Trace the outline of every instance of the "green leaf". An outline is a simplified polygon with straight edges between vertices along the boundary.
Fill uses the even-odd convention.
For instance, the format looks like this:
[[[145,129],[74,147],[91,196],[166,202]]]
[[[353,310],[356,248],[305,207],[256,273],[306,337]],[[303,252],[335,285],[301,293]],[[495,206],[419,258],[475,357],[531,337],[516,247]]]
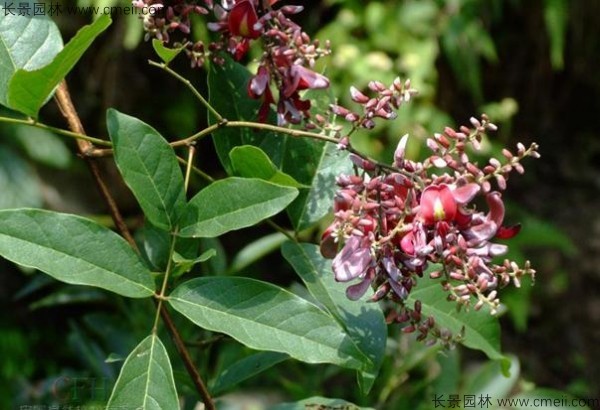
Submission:
[[[36,118],[40,109],[51,95],[56,87],[67,75],[79,60],[84,53],[91,45],[95,38],[100,34],[112,23],[109,15],[103,15],[91,25],[83,27],[54,58],[51,63],[41,68],[34,70],[28,67],[17,70],[10,81],[8,89],[8,102],[10,107],[32,117]]]
[[[174,231],[181,213],[185,207],[184,180],[174,150],[162,136],[150,126],[135,118],[111,109],[107,113],[107,124],[110,137],[114,145],[115,159],[123,178],[134,194],[141,206],[147,219],[155,226],[170,231]]]
[[[285,354],[274,352],[258,352],[233,364],[220,373],[211,390],[213,395],[219,394],[260,373],[289,358],[289,356]]]
[[[248,98],[247,88],[251,75],[247,68],[234,61],[229,56],[225,56],[225,64],[211,64],[208,77],[209,99],[210,104],[225,118],[229,120],[246,121],[257,121],[261,101]],[[281,166],[287,140],[285,136],[268,131],[259,131],[247,128],[221,127],[213,132],[213,141],[220,160],[229,175],[233,175],[233,168],[229,154],[234,147],[244,145],[252,145],[261,148],[271,159],[276,166]],[[209,114],[209,123],[214,124],[217,120]]]
[[[294,147],[290,146],[286,152],[286,159],[284,163],[283,171],[287,172],[299,182],[309,186],[309,189],[301,189],[298,197],[288,208],[288,214],[296,230],[300,231],[313,225],[326,215],[332,209],[334,196],[337,188],[336,183],[336,177],[343,173],[351,173],[352,165],[348,158],[348,152],[340,151],[333,144],[304,140],[295,142]]]
[[[230,231],[251,226],[280,212],[297,197],[298,191],[294,188],[280,186],[262,180],[231,177],[213,183],[201,191],[190,200],[181,223],[180,235],[186,237],[215,237]]]
[[[544,18],[548,35],[550,39],[550,56],[553,69],[562,69],[564,66],[564,53],[566,37],[566,32],[569,19],[569,4],[568,0],[544,0]]]
[[[0,209],[6,208],[27,207],[38,207],[42,205],[43,201],[40,191],[40,185],[34,170],[13,150],[0,145]]]
[[[299,183],[289,175],[278,170],[264,151],[257,147],[249,145],[245,145],[233,148],[229,154],[233,169],[237,175],[247,178],[257,178],[281,185],[299,188],[305,186]]]
[[[172,367],[165,347],[156,335],[150,335],[141,342],[131,353],[127,358],[122,368],[106,408],[111,409],[136,409],[140,410],[179,409],[179,401],[174,381]]]
[[[204,262],[210,259],[211,257],[216,256],[217,252],[215,249],[209,249],[204,252],[198,257],[194,259],[188,259],[176,252],[173,255],[173,261],[176,265],[173,272],[173,276],[177,277],[190,271],[196,264]]]
[[[152,45],[154,49],[158,56],[162,59],[164,63],[168,64],[183,51],[184,47],[183,45],[177,48],[173,48],[165,47],[162,41],[157,39],[152,39]]]
[[[494,398],[503,398],[508,397],[510,393],[514,390],[519,380],[520,372],[520,364],[518,358],[510,356],[510,376],[506,377],[503,373],[503,370],[498,362],[488,362],[484,364],[473,374],[470,377],[464,388],[464,393],[477,396],[492,394]]]
[[[151,275],[139,258],[123,238],[110,230],[90,220],[72,215],[32,209],[0,210],[0,254],[7,259],[24,266],[36,268],[59,280],[67,283],[99,287],[127,297],[138,298],[152,296],[155,287]]]
[[[281,232],[277,232],[272,234],[262,237],[252,242],[239,251],[232,262],[230,268],[229,272],[237,272],[247,267],[258,260],[277,249],[289,238]]]
[[[363,410],[375,410],[370,407],[360,407],[350,402],[340,399],[334,399],[316,396],[293,403],[283,403],[270,407],[269,410],[299,410],[318,409]]]
[[[191,280],[180,285],[169,297],[169,302],[173,308],[202,328],[227,334],[250,348],[285,353],[299,360],[309,363],[330,363],[349,368],[360,369],[370,364],[368,359],[360,352],[350,338],[333,318],[309,302],[279,287],[252,279],[239,277],[204,277]]]
[[[321,256],[317,245],[304,243],[285,242],[282,247],[282,254],[302,279],[309,291],[344,327],[348,334],[358,347],[372,362],[372,366],[359,374],[360,385],[364,393],[368,393],[374,382],[382,363],[387,339],[387,329],[384,316],[379,305],[372,303],[366,303],[365,297],[360,301],[352,301],[347,298],[345,291],[347,285],[335,281],[331,266],[331,261],[325,259]]]
[[[52,19],[45,15],[41,16],[21,16],[11,15],[9,11],[3,7],[9,4],[3,1],[0,5],[0,104],[8,106],[9,83],[15,72],[20,69],[29,70],[34,70],[48,65],[63,47],[62,39],[59,31]],[[35,3],[31,1],[26,1],[32,11]]]
[[[409,295],[407,303],[411,305],[417,300],[421,300],[423,316],[433,316],[438,325],[448,329],[455,334],[459,334],[464,326],[465,336],[462,344],[470,348],[482,351],[491,359],[500,361],[504,374],[508,376],[508,372],[510,365],[510,360],[501,353],[500,340],[500,329],[498,318],[489,314],[489,310],[484,307],[479,311],[461,309],[457,312],[456,303],[445,300],[447,295],[442,288],[439,280],[430,279],[426,273],[423,278],[419,279],[416,286]]]
[[[72,154],[67,147],[64,140],[51,132],[29,126],[16,126],[14,137],[19,144],[30,158],[42,164],[59,169],[66,169],[71,164]]]

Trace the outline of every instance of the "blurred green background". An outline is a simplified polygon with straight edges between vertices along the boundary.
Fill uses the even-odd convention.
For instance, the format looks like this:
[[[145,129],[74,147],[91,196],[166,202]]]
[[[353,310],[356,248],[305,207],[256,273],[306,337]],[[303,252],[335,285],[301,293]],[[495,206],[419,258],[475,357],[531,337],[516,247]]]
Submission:
[[[534,288],[525,282],[520,290],[507,290],[500,294],[510,310],[503,318],[503,350],[520,358],[521,374],[511,386],[512,393],[542,386],[583,398],[600,398],[600,214],[600,24],[600,2],[557,0],[405,0],[387,1],[331,0],[319,2],[293,2],[306,6],[298,18],[312,38],[331,39],[333,54],[318,66],[332,79],[333,95],[350,106],[348,87],[364,88],[370,79],[389,83],[397,76],[410,79],[421,94],[400,110],[398,120],[357,135],[356,147],[380,159],[389,161],[401,134],[410,133],[409,156],[421,156],[424,138],[448,125],[458,126],[485,111],[501,129],[485,143],[483,155],[496,155],[502,146],[514,147],[517,142],[539,142],[542,160],[525,162],[526,175],[513,175],[507,192],[508,222],[522,222],[522,233],[512,241],[511,257],[521,261],[531,259],[538,273]],[[150,302],[131,303],[95,290],[64,286],[38,273],[21,269],[0,259],[0,379],[0,409],[22,404],[83,403],[103,402],[118,373],[121,358],[145,335],[153,308]],[[181,139],[206,125],[204,111],[180,84],[145,62],[154,56],[150,43],[141,41],[141,23],[133,16],[113,16],[115,22],[67,79],[76,105],[90,136],[106,136],[104,112],[110,106],[150,123],[166,136]],[[431,385],[452,394],[467,390],[483,358],[468,351],[439,356],[391,328],[389,354],[377,386],[369,397],[360,397],[352,374],[332,368],[283,362],[243,385],[243,391],[255,393],[260,385],[261,398],[298,399],[314,395],[346,398],[360,404],[392,409],[432,407]],[[76,155],[73,143],[39,130],[0,124],[0,208],[41,207],[89,215],[111,223],[83,163]],[[249,353],[226,338],[207,344],[194,342],[213,337],[181,322],[184,334],[190,342],[202,372],[212,377],[229,364]],[[245,245],[271,232],[262,225],[241,235],[232,233],[206,246],[219,246],[219,256],[202,270],[223,273]],[[277,251],[236,272],[291,285],[295,276]],[[133,229],[142,224],[136,204],[121,182],[109,159],[101,165]],[[223,175],[209,140],[199,146],[197,164],[214,176]],[[56,16],[65,40],[90,20],[89,16]],[[205,72],[191,69],[183,56],[174,65],[205,92]],[[55,104],[49,104],[40,115],[44,122],[65,128]],[[178,380],[189,385],[181,363],[173,355]],[[192,29],[201,38],[208,36],[200,19]],[[111,0],[98,0],[98,4],[120,4]]]

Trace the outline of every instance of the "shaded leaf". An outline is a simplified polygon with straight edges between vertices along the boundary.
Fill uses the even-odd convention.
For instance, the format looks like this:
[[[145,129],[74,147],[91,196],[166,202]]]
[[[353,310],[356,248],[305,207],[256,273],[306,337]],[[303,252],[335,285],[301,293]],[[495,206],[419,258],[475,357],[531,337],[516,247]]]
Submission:
[[[170,231],[174,231],[181,213],[186,205],[183,176],[173,149],[156,130],[138,119],[111,109],[107,113],[107,125],[110,137],[114,144],[115,158],[118,167],[125,181],[132,191],[140,204],[147,219],[155,226]]]
[[[348,334],[358,347],[372,362],[372,367],[366,369],[360,373],[360,384],[365,394],[371,389],[383,360],[387,337],[387,329],[383,313],[379,305],[372,303],[366,303],[367,296],[360,301],[353,301],[348,299],[345,292],[347,285],[335,281],[331,266],[331,261],[323,258],[317,245],[304,243],[300,244],[289,241],[282,245],[282,254],[302,279],[309,291],[318,302],[322,303],[325,307],[344,327]]]
[[[260,352],[251,355],[236,362],[222,371],[214,383],[211,392],[215,395],[230,389],[243,381],[248,379],[264,371],[289,358],[286,354],[274,352]]]
[[[282,211],[298,195],[298,191],[294,188],[280,186],[262,180],[231,177],[213,183],[201,191],[190,200],[181,223],[179,235],[186,237],[215,237],[230,231],[251,226]]]
[[[237,277],[205,277],[191,280],[182,284],[173,291],[169,298],[169,302],[173,308],[202,328],[227,334],[250,348],[285,353],[299,360],[310,363],[331,363],[350,368],[360,369],[370,364],[368,359],[364,356],[334,319],[309,302],[279,287],[252,279]]]
[[[340,151],[332,144],[305,140],[296,142],[293,148],[289,148],[286,152],[286,160],[283,167],[283,171],[287,172],[301,183],[311,187],[307,189],[301,189],[298,197],[288,208],[288,214],[296,230],[300,231],[313,225],[330,212],[333,206],[333,198],[337,189],[336,182],[336,177],[343,173],[351,173],[352,165],[348,158],[348,152]]]
[[[43,201],[40,190],[40,185],[32,167],[26,162],[13,150],[6,147],[0,146],[0,209],[6,208],[27,207],[40,207]]]
[[[179,403],[171,365],[166,349],[160,340],[156,335],[151,335],[146,338],[133,350],[124,363],[106,408],[110,410],[128,408],[141,410],[154,409],[179,409]]]
[[[236,255],[230,266],[230,272],[237,272],[247,267],[277,249],[289,238],[281,232],[277,232],[272,234],[262,237],[250,243],[240,250]]]
[[[416,286],[409,295],[407,303],[411,305],[417,300],[421,300],[423,316],[433,316],[438,325],[448,329],[455,334],[459,334],[464,326],[465,336],[462,344],[470,348],[483,351],[490,359],[500,361],[504,374],[508,375],[510,360],[501,353],[500,340],[500,329],[498,318],[489,314],[489,309],[483,308],[479,311],[469,310],[456,311],[456,303],[446,300],[447,293],[441,288],[440,281],[429,278],[426,273],[418,282]]]
[[[49,98],[56,87],[66,76],[80,59],[83,54],[91,45],[95,38],[105,30],[111,23],[110,15],[104,14],[93,23],[82,28],[54,58],[51,63],[35,70],[27,67],[17,70],[10,80],[8,91],[8,102],[10,107],[35,118],[39,110]]]
[[[211,64],[208,77],[209,99],[210,104],[226,119],[240,121],[257,121],[261,101],[248,98],[247,88],[251,75],[247,68],[234,61],[228,56],[224,56],[225,60],[224,65]],[[279,135],[269,131],[259,131],[247,128],[241,128],[221,127],[213,132],[213,141],[219,158],[228,174],[232,175],[234,170],[229,155],[230,151],[236,146],[249,145],[260,147],[270,158],[277,167],[281,166],[287,138],[283,135]],[[209,114],[209,123],[214,124],[217,120]]]
[[[67,283],[99,287],[127,297],[139,298],[151,296],[154,292],[154,284],[150,273],[144,266],[139,258],[123,238],[110,230],[90,220],[78,216],[33,209],[19,209],[15,210],[0,210],[0,255],[16,263],[26,266],[36,268],[59,280]]]

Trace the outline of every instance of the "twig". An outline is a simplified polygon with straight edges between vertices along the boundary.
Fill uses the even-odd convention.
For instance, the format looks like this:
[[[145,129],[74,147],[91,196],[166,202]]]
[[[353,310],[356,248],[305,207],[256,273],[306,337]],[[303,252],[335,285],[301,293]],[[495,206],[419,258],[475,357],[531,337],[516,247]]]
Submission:
[[[192,358],[191,358],[183,340],[171,318],[169,313],[164,306],[160,310],[161,317],[171,335],[176,347],[193,382],[202,399],[203,402],[207,410],[217,410],[209,392],[193,362]]]
[[[78,150],[88,165],[94,179],[108,207],[112,218],[117,228],[133,248],[137,250],[137,245],[122,216],[114,199],[107,186],[102,178],[98,164],[93,158],[88,157],[85,153],[93,149],[92,142],[82,139],[77,139]],[[72,102],[66,82],[63,80],[59,85],[56,91],[54,98],[61,112],[67,121],[70,129],[77,134],[86,135],[84,128]]]
[[[129,230],[122,217],[114,199],[108,189],[101,176],[98,165],[92,157],[86,155],[86,152],[90,152],[95,149],[91,142],[78,138],[77,143],[79,152],[88,164],[94,178],[107,204],[116,227],[136,251],[140,252]],[[216,408],[212,399],[185,346],[181,337],[168,312],[159,301],[155,299],[159,307],[160,315],[169,331],[186,368],[204,403],[207,410],[215,410]],[[76,133],[84,135],[85,131],[73,104],[65,81],[64,79],[58,87],[54,97],[63,115],[66,119],[71,130]]]
[[[111,142],[97,138],[91,137],[83,134],[62,129],[50,126],[39,122],[31,118],[27,119],[20,119],[5,117],[0,116],[0,122],[19,125],[26,125],[31,126],[61,135],[66,136],[72,138],[79,139],[102,146],[112,146]]]

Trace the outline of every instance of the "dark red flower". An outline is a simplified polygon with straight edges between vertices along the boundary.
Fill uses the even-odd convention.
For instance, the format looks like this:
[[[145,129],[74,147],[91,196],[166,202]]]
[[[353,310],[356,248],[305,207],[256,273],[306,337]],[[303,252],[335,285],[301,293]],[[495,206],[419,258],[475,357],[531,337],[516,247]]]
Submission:
[[[254,27],[258,20],[258,16],[255,8],[253,4],[250,0],[243,0],[237,3],[236,3],[229,13],[228,20],[228,27],[231,34],[235,36],[240,36],[246,38],[255,39],[260,36],[260,31],[256,30]]]

